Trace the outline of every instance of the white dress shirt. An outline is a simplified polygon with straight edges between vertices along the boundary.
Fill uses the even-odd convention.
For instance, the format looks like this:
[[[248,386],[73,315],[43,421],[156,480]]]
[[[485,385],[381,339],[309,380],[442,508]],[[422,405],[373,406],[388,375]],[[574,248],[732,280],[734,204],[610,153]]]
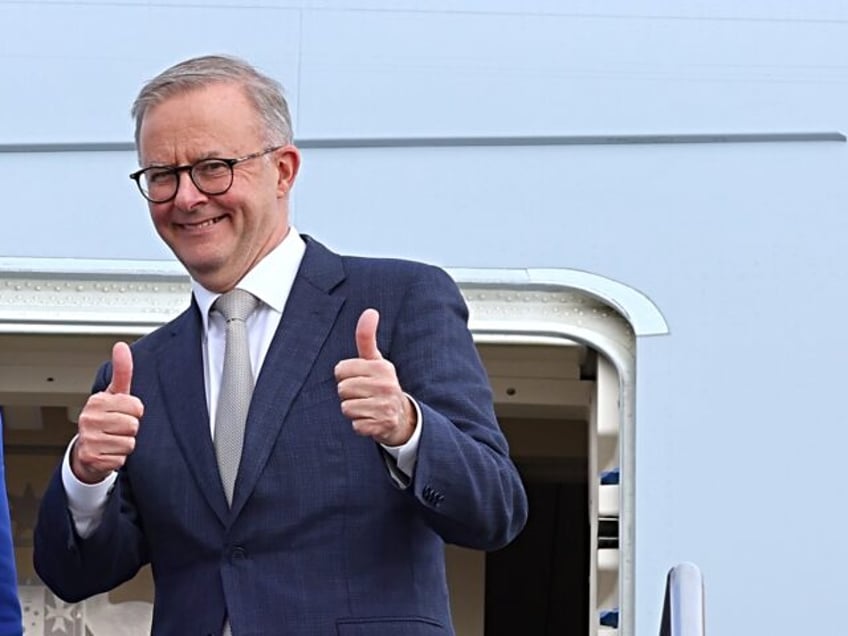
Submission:
[[[293,226],[283,241],[250,270],[236,287],[251,293],[261,301],[247,321],[251,363],[255,379],[258,376],[274,335],[278,327],[306,248],[304,241]],[[211,433],[214,437],[214,426],[223,368],[225,345],[225,322],[221,313],[209,311],[220,294],[211,292],[192,279],[191,287],[202,318],[204,378]],[[68,445],[62,467],[62,479],[77,532],[83,538],[90,536],[99,525],[108,496],[117,477],[116,471],[97,484],[87,484],[77,479],[70,468],[70,453],[76,438]],[[412,437],[404,445],[395,447],[382,446],[395,461],[396,465],[387,462],[389,472],[398,486],[406,488],[414,469],[421,429],[422,417],[418,404],[410,397],[416,411],[417,423]]]

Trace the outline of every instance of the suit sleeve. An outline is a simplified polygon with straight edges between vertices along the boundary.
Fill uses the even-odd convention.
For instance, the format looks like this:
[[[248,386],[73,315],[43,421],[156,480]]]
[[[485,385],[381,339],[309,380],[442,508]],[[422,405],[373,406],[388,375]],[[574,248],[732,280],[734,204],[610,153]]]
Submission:
[[[76,532],[63,485],[60,466],[55,472],[46,490],[40,506],[39,516],[34,535],[34,566],[39,576],[55,594],[67,602],[77,602],[96,594],[108,591],[134,576],[148,560],[145,544],[130,486],[123,470],[119,471],[115,486],[109,496],[101,523],[90,537],[83,539]],[[111,372],[108,364],[102,367],[95,382],[94,393],[107,386]]]
[[[16,568],[9,507],[5,487],[5,468],[2,435],[3,421],[0,417],[0,483],[3,487],[0,499],[0,635],[7,635],[20,634],[23,630],[21,607],[18,596]]]
[[[467,326],[468,310],[458,288],[446,273],[436,268],[427,268],[420,279],[408,287],[392,333],[390,358],[395,365],[401,385],[420,405],[423,419],[412,491],[429,525],[447,542],[478,549],[493,550],[508,544],[523,529],[527,516],[527,499],[519,474],[510,458],[508,445],[495,417],[490,384]]]

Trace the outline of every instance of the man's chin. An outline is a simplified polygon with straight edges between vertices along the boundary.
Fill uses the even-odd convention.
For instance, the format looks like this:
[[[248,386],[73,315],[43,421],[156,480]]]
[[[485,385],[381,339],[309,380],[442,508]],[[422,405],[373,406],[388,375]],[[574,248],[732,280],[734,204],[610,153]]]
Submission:
[[[183,258],[178,255],[177,257],[180,261],[191,277],[193,279],[211,291],[217,291],[213,288],[217,286],[219,279],[223,278],[224,263],[219,261],[211,262],[208,260],[202,260]]]

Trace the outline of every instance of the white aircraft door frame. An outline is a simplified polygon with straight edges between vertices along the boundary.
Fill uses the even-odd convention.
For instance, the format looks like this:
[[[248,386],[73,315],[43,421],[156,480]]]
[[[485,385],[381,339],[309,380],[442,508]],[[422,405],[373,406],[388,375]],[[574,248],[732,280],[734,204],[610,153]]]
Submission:
[[[548,269],[505,270],[501,269],[455,269],[449,271],[462,289],[470,309],[470,327],[477,342],[497,342],[513,344],[556,344],[566,340],[579,342],[604,355],[614,368],[619,380],[618,426],[620,431],[619,552],[618,588],[620,621],[617,634],[631,636],[635,635],[635,423],[636,339],[641,336],[666,335],[669,330],[663,315],[652,301],[639,291],[611,279],[577,270]],[[593,564],[597,564],[597,554],[592,554]],[[592,635],[598,626],[593,620]],[[597,494],[592,494],[595,504],[597,509]]]

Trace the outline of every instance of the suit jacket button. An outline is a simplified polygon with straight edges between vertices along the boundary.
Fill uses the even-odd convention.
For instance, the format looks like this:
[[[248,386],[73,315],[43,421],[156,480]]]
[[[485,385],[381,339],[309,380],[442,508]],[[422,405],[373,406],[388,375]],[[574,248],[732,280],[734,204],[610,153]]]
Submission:
[[[246,550],[242,547],[238,546],[232,549],[230,553],[230,561],[233,562],[242,560],[246,558],[247,556]]]

